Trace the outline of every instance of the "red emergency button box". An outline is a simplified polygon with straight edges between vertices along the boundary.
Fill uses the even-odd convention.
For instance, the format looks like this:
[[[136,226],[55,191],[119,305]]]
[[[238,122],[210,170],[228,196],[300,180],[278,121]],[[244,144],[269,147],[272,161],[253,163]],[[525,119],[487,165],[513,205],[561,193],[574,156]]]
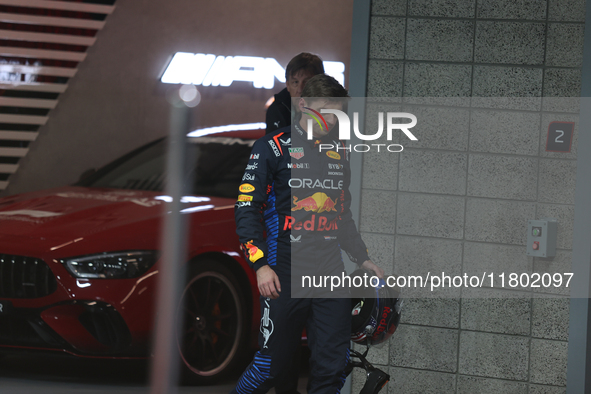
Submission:
[[[545,218],[537,220],[528,220],[527,239],[527,248],[526,255],[534,257],[549,258],[554,257],[556,252],[557,232],[557,221],[553,218]]]

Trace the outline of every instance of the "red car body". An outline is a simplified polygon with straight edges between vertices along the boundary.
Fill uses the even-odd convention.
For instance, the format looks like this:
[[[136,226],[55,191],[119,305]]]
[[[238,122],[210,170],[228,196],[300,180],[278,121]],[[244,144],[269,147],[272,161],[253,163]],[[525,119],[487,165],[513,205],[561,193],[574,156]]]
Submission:
[[[157,261],[140,275],[113,279],[76,277],[64,262],[77,256],[99,256],[106,253],[133,251],[158,251],[161,239],[160,228],[167,204],[163,191],[76,186],[72,186],[0,198],[0,351],[26,349],[66,352],[81,357],[141,358],[150,357],[155,314],[156,288],[161,261]],[[218,286],[235,288],[221,295],[208,314],[213,316],[209,331],[201,333],[196,348],[213,359],[206,347],[222,345],[232,349],[229,360],[203,362],[197,354],[193,362],[183,355],[187,369],[198,380],[216,379],[235,364],[243,350],[253,348],[259,324],[258,292],[254,273],[240,252],[234,221],[234,204],[237,198],[188,195],[183,210],[189,217],[188,282],[195,278],[192,289],[187,284],[186,294],[194,298],[210,296],[204,287]],[[218,135],[223,138],[251,142],[262,133],[258,131]],[[239,323],[241,332],[234,334],[235,345],[222,336],[227,333],[224,324],[231,328]],[[224,323],[224,308],[242,318]],[[132,153],[110,167],[116,167],[138,155]],[[188,332],[195,332],[195,327],[189,323]]]

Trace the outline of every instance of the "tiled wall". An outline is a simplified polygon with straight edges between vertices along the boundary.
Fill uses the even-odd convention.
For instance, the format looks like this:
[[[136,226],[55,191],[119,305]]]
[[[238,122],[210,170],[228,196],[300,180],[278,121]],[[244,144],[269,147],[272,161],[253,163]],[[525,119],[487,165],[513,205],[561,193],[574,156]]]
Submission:
[[[364,154],[360,229],[374,259],[390,273],[409,273],[419,264],[448,272],[481,272],[491,267],[504,271],[569,272],[571,259],[576,159],[577,115],[567,113],[569,101],[513,102],[522,110],[459,108],[456,112],[426,107],[415,113],[421,122],[413,129],[420,141],[406,144],[400,155]],[[585,0],[373,0],[370,33],[367,97],[576,97],[580,96]],[[569,302],[568,298],[508,297],[499,289],[489,291],[490,298],[471,298],[466,290],[456,297],[406,300],[401,326],[386,346],[371,350],[371,361],[389,371],[393,379],[386,390],[390,393],[479,393],[552,394],[565,393],[568,338]],[[526,221],[546,217],[558,218],[558,250],[555,259],[543,260],[526,257]],[[546,135],[550,121],[575,121],[573,149],[570,153],[545,152]],[[354,393],[359,391],[364,379],[358,370],[354,376]],[[369,105],[369,113],[385,108],[383,102]]]

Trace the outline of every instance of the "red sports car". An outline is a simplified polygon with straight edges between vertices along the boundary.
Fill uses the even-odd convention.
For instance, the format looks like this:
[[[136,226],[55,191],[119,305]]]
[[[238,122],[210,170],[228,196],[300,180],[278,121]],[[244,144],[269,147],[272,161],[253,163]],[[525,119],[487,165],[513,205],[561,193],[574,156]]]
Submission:
[[[166,141],[162,139],[137,149],[85,178],[73,186],[0,198],[0,353],[25,349],[64,352],[81,357],[150,358],[154,323],[155,291],[159,269],[160,225],[170,197],[163,194]],[[244,352],[254,348],[259,327],[258,292],[253,272],[241,255],[235,230],[233,209],[238,189],[254,139],[262,135],[260,131],[225,133],[188,139],[189,149],[197,162],[186,178],[192,190],[182,200],[185,206],[181,212],[190,218],[188,272],[183,297],[184,307],[178,309],[185,321],[179,340],[180,356],[187,376],[198,382],[211,381],[232,370]]]

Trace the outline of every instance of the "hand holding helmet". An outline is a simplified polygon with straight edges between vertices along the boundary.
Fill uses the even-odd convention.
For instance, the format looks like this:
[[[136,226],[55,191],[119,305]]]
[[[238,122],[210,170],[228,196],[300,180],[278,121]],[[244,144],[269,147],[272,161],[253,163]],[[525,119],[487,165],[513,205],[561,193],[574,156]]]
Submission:
[[[386,342],[395,331],[400,321],[400,313],[403,302],[399,295],[398,289],[389,289],[383,278],[383,269],[380,274],[374,270],[359,269],[351,274],[352,283],[356,283],[354,277],[365,278],[370,275],[369,283],[364,280],[356,282],[370,285],[355,287],[351,290],[352,316],[351,341],[367,346],[366,351],[362,354],[351,349],[351,359],[345,371],[347,375],[356,367],[364,368],[366,374],[366,381],[360,394],[376,394],[390,381],[390,376],[385,372],[373,366],[366,358],[369,348]],[[363,268],[371,268],[376,267],[370,260],[371,266],[364,263]],[[376,284],[376,277],[380,278]]]
[[[362,269],[374,273],[376,277],[383,278],[385,273],[383,269],[382,268],[378,266],[370,260],[365,260],[361,265]]]
[[[379,279],[377,286],[375,281],[369,281],[370,286],[364,287],[354,287],[351,292],[352,298],[352,329],[351,340],[362,345],[375,346],[388,340],[395,331],[399,324],[401,315],[401,310],[403,302],[399,296],[399,292],[395,289],[390,289],[383,279]],[[361,268],[351,274],[352,278],[359,276],[360,278],[369,273]]]

